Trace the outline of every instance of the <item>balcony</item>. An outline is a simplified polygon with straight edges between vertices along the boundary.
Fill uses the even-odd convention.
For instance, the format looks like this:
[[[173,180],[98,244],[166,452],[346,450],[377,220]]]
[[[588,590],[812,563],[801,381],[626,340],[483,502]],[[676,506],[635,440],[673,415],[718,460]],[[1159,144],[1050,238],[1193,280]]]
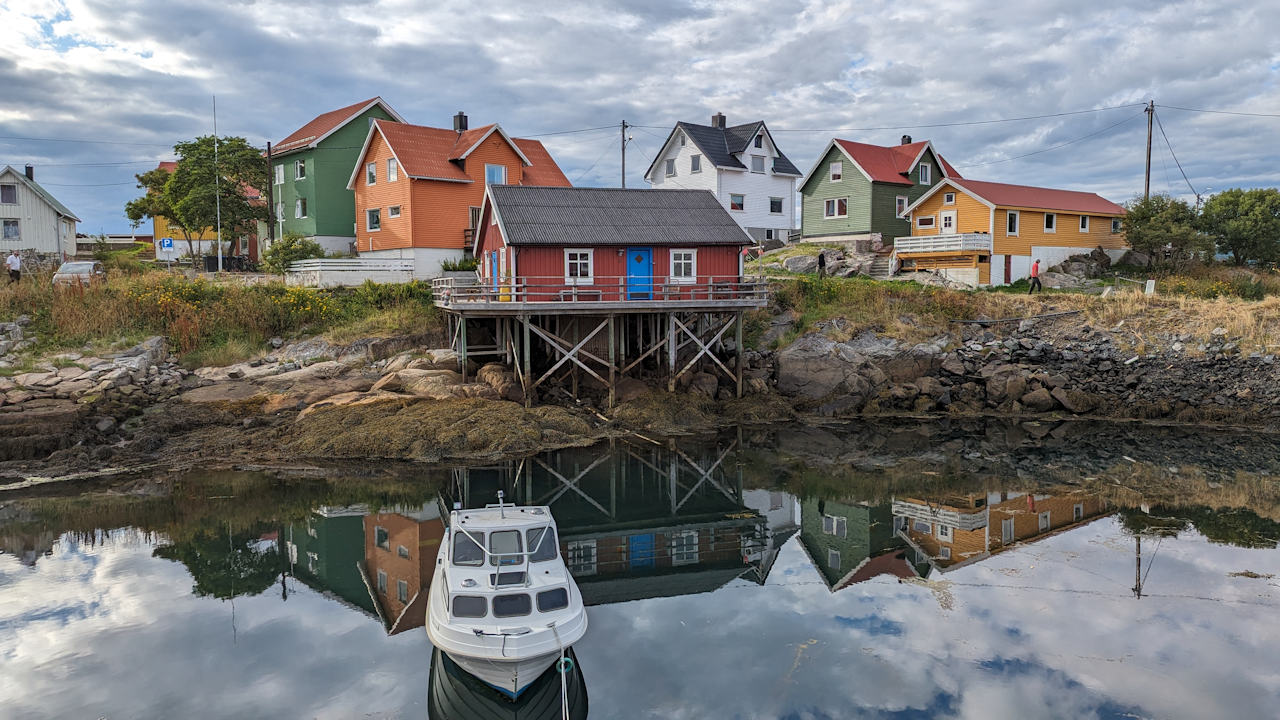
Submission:
[[[898,256],[943,253],[965,253],[969,252],[992,253],[992,235],[984,233],[964,233],[927,236],[917,236],[895,239],[894,248]]]
[[[896,516],[931,523],[938,523],[948,525],[960,530],[975,530],[987,526],[987,508],[975,508],[968,511],[942,505],[936,505],[913,499],[894,499],[892,503],[892,513]]]
[[[610,277],[574,278],[572,284],[564,277],[523,277],[494,283],[477,277],[444,277],[433,280],[434,303],[442,309],[457,311],[482,311],[512,314],[534,311],[555,314],[597,314],[601,311],[630,312],[701,309],[706,311],[762,308],[768,303],[768,282],[762,278],[722,277],[704,277],[693,283],[663,276],[645,277]]]

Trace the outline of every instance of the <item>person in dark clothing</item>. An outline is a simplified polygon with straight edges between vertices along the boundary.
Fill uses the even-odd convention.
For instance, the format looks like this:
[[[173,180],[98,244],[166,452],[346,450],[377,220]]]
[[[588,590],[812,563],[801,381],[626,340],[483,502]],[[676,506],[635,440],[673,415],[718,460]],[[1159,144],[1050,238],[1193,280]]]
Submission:
[[[1038,290],[1042,291],[1042,286],[1040,278],[1040,262],[1037,258],[1033,263],[1030,272],[1030,285],[1028,295]]]
[[[821,252],[818,256],[818,276],[820,279],[825,277],[826,271],[826,259],[825,252]]]

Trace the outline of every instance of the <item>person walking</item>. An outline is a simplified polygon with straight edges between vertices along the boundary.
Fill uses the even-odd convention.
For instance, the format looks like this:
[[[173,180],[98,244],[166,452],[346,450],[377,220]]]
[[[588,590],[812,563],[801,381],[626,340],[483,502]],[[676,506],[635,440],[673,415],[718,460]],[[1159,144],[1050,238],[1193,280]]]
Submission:
[[[15,249],[5,261],[5,266],[8,271],[10,285],[16,283],[20,282],[21,276],[21,266],[22,262],[18,250]]]
[[[1028,295],[1038,290],[1042,291],[1042,285],[1040,279],[1040,263],[1039,259],[1036,259],[1031,267],[1030,274],[1030,285]]]

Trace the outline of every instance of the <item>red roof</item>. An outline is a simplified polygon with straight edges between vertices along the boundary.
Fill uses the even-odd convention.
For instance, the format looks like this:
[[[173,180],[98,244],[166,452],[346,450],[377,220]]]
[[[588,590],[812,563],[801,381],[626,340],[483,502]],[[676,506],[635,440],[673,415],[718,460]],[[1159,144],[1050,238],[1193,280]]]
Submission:
[[[929,143],[925,141],[887,147],[837,139],[835,141],[870,176],[872,181],[904,185],[912,184],[906,176],[911,170],[914,162]],[[962,177],[944,158],[935,152],[935,156],[942,165],[946,176],[955,178]]]
[[[395,154],[406,174],[411,177],[463,181],[472,180],[455,161],[464,157],[465,153],[497,126],[492,124],[459,133],[453,130],[397,123],[377,122],[376,126]],[[512,139],[518,148],[532,163],[524,168],[524,185],[541,185],[568,186],[569,182],[541,143],[534,140]]]
[[[522,184],[528,186],[554,186],[569,187],[571,183],[540,141],[517,138],[513,140],[532,164],[524,169]]]
[[[273,154],[295,150],[305,146],[325,135],[343,124],[359,111],[375,102],[381,101],[376,97],[358,103],[321,114],[272,147]]]
[[[869,580],[880,575],[891,575],[901,579],[909,579],[919,577],[912,565],[906,558],[906,551],[896,550],[871,558],[865,563],[839,587],[833,589],[838,590],[851,585]]]
[[[1030,208],[1098,215],[1122,215],[1126,212],[1124,208],[1093,193],[953,178],[956,185],[997,206]]]
[[[159,164],[157,169],[164,170],[170,172],[174,172],[177,168],[177,161],[161,161]]]

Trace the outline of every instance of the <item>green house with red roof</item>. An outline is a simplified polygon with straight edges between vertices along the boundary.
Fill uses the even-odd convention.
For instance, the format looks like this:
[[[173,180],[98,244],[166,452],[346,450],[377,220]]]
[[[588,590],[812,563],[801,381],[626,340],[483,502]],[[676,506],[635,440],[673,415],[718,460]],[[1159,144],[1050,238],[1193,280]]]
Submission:
[[[890,246],[894,238],[911,236],[910,223],[900,213],[944,178],[960,178],[959,174],[927,141],[913,142],[911,136],[904,136],[898,146],[880,146],[833,138],[799,185],[801,196],[801,239],[865,239],[879,235],[884,246]]]
[[[403,123],[403,118],[378,96],[365,101],[324,113],[314,118],[271,147],[272,187],[274,206],[275,235],[278,239],[286,233],[296,233],[317,242],[329,252],[350,252],[356,237],[354,196],[347,186],[373,119]]]

